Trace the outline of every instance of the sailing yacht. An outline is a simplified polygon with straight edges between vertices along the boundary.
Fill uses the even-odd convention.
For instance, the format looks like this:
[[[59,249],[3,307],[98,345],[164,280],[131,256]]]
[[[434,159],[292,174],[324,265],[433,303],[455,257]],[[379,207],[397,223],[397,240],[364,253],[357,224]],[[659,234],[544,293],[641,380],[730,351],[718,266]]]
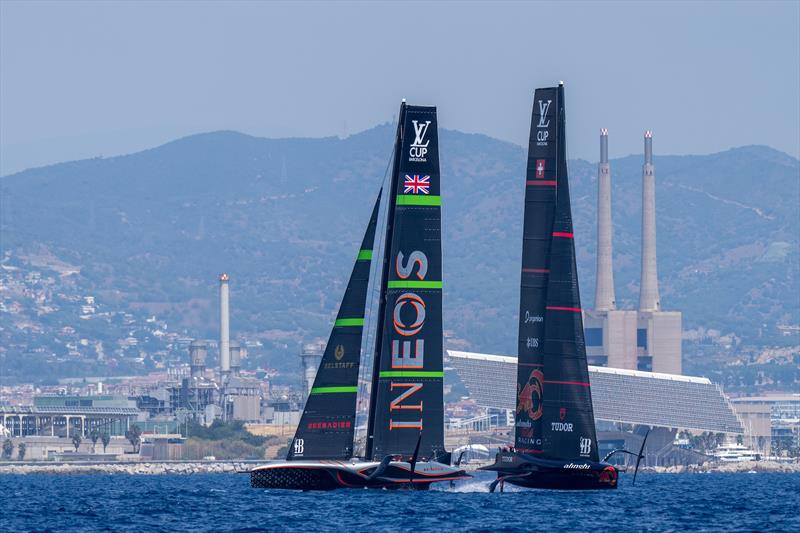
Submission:
[[[614,466],[599,460],[590,384],[587,364],[578,281],[566,159],[565,132],[564,86],[536,89],[534,97],[526,178],[519,324],[518,357],[514,447],[502,450],[496,456],[494,464],[480,469],[497,472],[497,478],[490,487],[492,491],[506,482],[523,487],[559,489],[612,489],[617,487],[618,471]]]
[[[358,256],[300,422],[285,460],[251,470],[252,487],[309,490],[329,490],[341,488],[428,488],[433,483],[470,477],[462,470],[450,466],[450,455],[444,448],[441,215],[437,119],[435,107],[401,104],[386,212],[386,229],[377,319],[365,458],[352,457],[359,372],[368,282],[380,202],[378,195]]]

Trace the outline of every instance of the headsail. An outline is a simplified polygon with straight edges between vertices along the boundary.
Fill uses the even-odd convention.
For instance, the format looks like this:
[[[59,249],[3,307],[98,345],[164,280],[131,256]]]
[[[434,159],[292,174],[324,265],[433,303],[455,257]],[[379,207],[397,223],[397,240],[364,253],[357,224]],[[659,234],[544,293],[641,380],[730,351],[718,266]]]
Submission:
[[[583,457],[598,461],[597,446],[585,348],[575,255],[566,158],[563,86],[536,90],[531,130],[526,188],[520,315],[520,322],[515,445],[519,450],[564,459]]]
[[[308,459],[348,459],[352,456],[361,344],[371,261],[381,194],[379,193],[376,201],[329,339],[298,427],[288,453],[287,460]]]
[[[419,458],[431,458],[444,451],[442,331],[442,274],[440,184],[436,107],[410,106],[403,103],[401,108],[389,204],[381,296],[367,446],[367,457],[373,459],[395,454],[411,457],[421,434]]]

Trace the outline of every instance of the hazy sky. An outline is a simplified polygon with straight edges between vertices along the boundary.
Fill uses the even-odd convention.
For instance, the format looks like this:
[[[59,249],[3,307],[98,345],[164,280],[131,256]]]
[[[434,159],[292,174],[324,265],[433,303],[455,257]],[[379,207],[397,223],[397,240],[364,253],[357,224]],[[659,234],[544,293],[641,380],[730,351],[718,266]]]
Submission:
[[[438,104],[442,127],[482,133],[525,145],[534,88],[566,80],[569,156],[597,160],[599,127],[609,127],[611,156],[642,152],[642,131],[653,128],[656,153],[707,153],[747,144],[764,144],[800,156],[800,2],[540,3],[309,3],[19,2],[0,0],[0,175],[49,162],[131,152],[195,132],[230,129],[268,137],[348,135],[394,118],[402,96],[412,103]]]

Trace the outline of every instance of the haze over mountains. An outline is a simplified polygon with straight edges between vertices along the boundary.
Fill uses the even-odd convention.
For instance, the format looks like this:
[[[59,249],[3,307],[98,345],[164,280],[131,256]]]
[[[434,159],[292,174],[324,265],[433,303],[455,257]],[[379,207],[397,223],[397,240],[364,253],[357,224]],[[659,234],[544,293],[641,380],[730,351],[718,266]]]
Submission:
[[[2,249],[4,265],[57,272],[54,293],[61,283],[125,312],[153,315],[190,336],[216,338],[217,274],[231,273],[232,336],[263,341],[263,362],[278,368],[295,367],[298,342],[327,335],[375,196],[383,178],[391,151],[394,126],[386,124],[344,139],[262,139],[228,131],[196,135],[128,156],[63,163],[2,177]],[[776,344],[787,341],[776,326],[800,323],[800,256],[800,160],[764,146],[747,146],[704,156],[660,156],[655,132],[658,265],[663,309],[683,311],[684,329],[701,338],[708,328],[737,335],[744,344]],[[444,239],[445,326],[451,347],[515,354],[525,159],[525,149],[484,136],[445,130],[440,132]],[[619,307],[634,308],[638,301],[641,211],[641,154],[611,161],[615,282]],[[583,307],[593,306],[595,267],[596,164],[581,160],[569,162]],[[0,335],[9,366],[31,348],[19,348],[18,336],[37,321],[41,340],[68,324],[44,314],[3,312],[0,318]]]

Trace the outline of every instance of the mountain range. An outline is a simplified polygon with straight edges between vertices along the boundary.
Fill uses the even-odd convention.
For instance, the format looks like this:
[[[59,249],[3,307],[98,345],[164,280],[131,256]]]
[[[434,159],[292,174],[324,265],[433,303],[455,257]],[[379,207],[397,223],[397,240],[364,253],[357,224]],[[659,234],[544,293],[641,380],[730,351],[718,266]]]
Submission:
[[[69,282],[80,292],[125,312],[156,315],[172,329],[192,337],[216,338],[217,275],[227,271],[231,276],[232,336],[262,341],[264,349],[260,362],[278,368],[297,367],[295,353],[303,340],[326,338],[375,196],[385,177],[395,126],[386,124],[346,138],[267,139],[226,131],[194,135],[131,155],[67,162],[0,177],[0,245],[4,263],[31,270],[46,268],[60,272],[56,284]],[[655,136],[658,271],[663,309],[682,311],[687,339],[729,335],[743,345],[797,344],[796,334],[787,338],[778,326],[800,324],[800,161],[766,146],[748,146],[708,155],[660,156]],[[444,130],[440,132],[443,215],[445,329],[450,347],[497,353],[515,353],[525,166],[525,149],[483,135]],[[635,308],[638,301],[641,224],[641,154],[611,160],[615,284],[620,308]],[[583,307],[590,308],[594,301],[597,164],[571,159],[569,169]],[[19,327],[13,314],[1,314],[0,336]],[[24,355],[8,349],[9,364]],[[688,343],[684,358],[696,355]]]

